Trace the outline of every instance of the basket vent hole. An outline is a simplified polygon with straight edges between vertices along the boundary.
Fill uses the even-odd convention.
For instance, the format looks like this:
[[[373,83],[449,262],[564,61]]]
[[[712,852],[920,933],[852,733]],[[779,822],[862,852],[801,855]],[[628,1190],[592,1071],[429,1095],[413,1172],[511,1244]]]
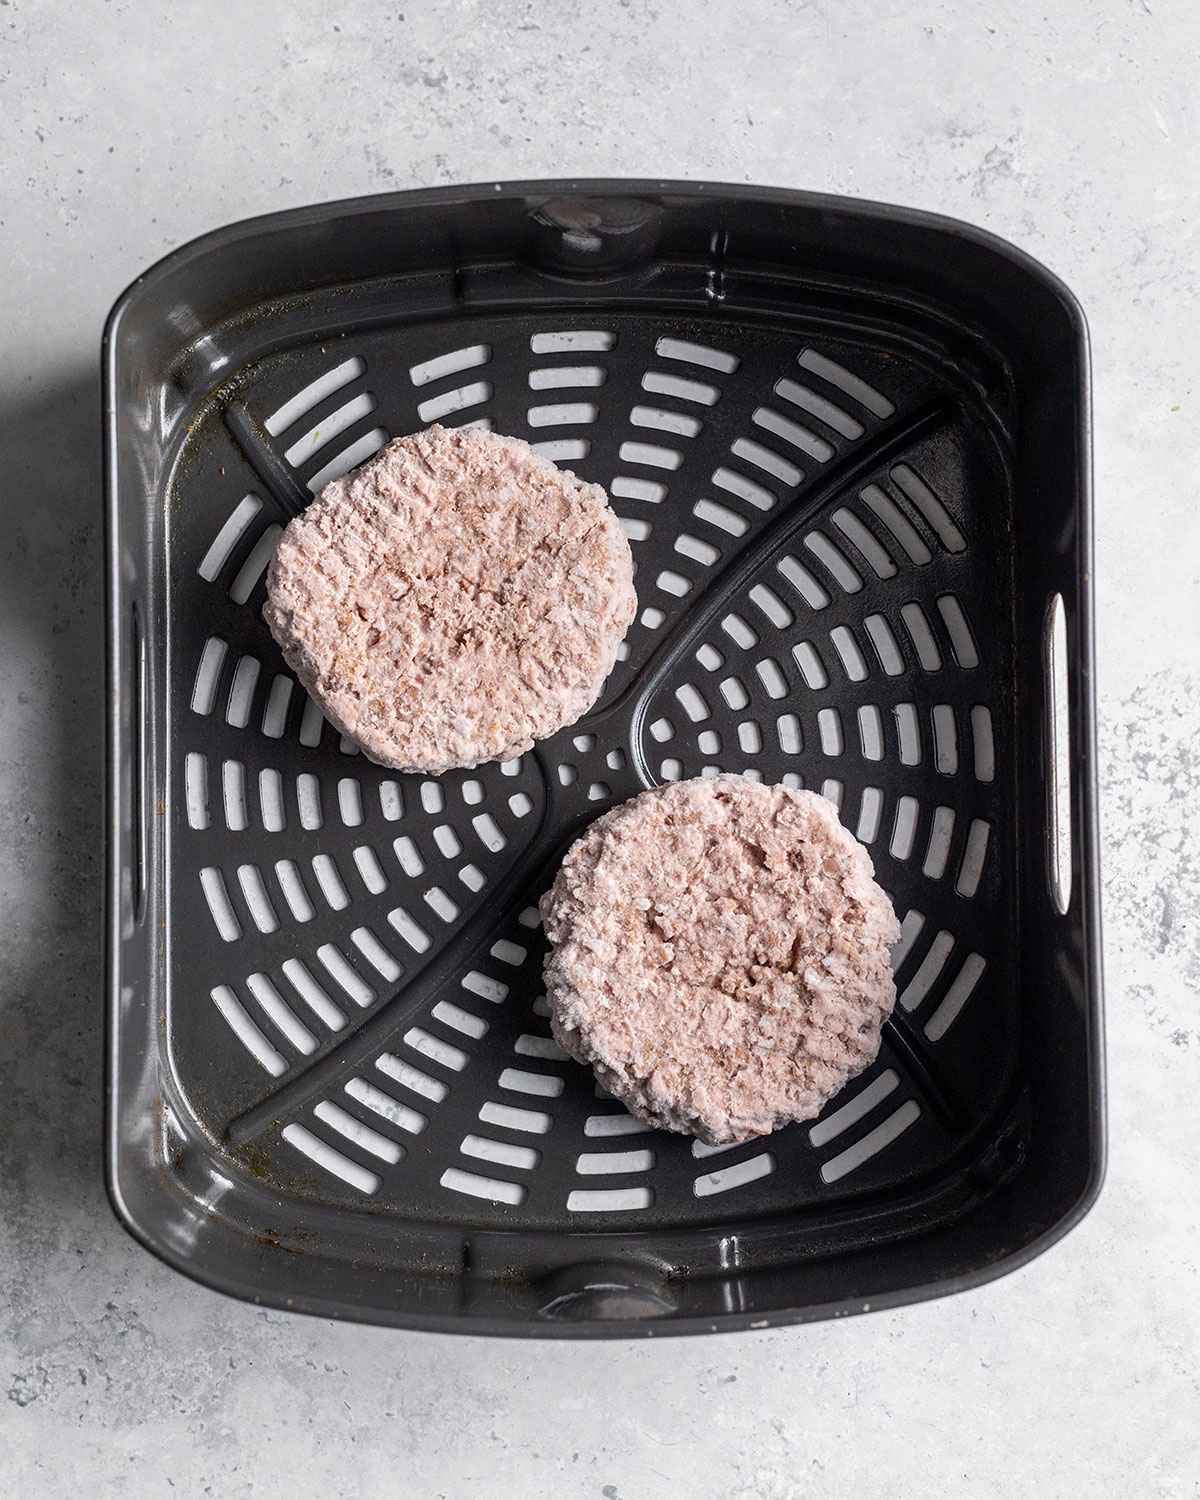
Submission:
[[[674,547],[676,551],[703,566],[709,567],[720,558],[719,549],[685,532],[676,537]]]
[[[369,894],[378,895],[387,889],[387,881],[374,850],[369,845],[361,845],[354,848],[352,856],[360,877]]]
[[[508,986],[501,981],[472,969],[463,978],[461,982],[462,988],[494,1004],[500,1004],[509,994]]]
[[[312,857],[312,868],[322,894],[331,908],[336,911],[344,910],[349,904],[349,896],[337,865],[332,856],[323,853]]]
[[[211,997],[218,1011],[234,1033],[258,1064],[274,1077],[282,1075],[287,1069],[287,1061],[271,1043],[246,1010],[230,987],[222,983],[211,990]]]
[[[871,761],[880,761],[883,756],[883,738],[882,719],[878,707],[872,704],[860,705],[857,714],[859,736],[863,758]]]
[[[285,450],[283,458],[294,468],[300,467],[310,460],[318,451],[350,428],[354,423],[374,410],[376,404],[371,394],[363,392],[354,397],[332,413],[317,425],[310,429]]]
[[[862,793],[856,836],[861,842],[868,845],[874,842],[879,832],[883,802],[882,790],[873,786],[865,786]]]
[[[617,1175],[648,1171],[654,1166],[655,1158],[653,1151],[648,1149],[608,1152],[585,1152],[576,1157],[575,1169],[578,1175]]]
[[[590,1116],[585,1120],[584,1131],[585,1136],[591,1138],[609,1138],[647,1132],[651,1127],[627,1112],[623,1111],[618,1113],[599,1114]]]
[[[462,851],[462,845],[454,829],[447,824],[440,824],[434,830],[433,835],[434,841],[441,854],[448,859],[455,859]]]
[[[774,659],[766,658],[756,663],[756,671],[769,697],[776,700],[786,697],[788,690],[787,681],[780,666]]]
[[[527,410],[527,421],[529,426],[535,428],[564,425],[588,424],[595,421],[599,413],[598,404],[591,402],[571,402],[532,406]]]
[[[566,1206],[569,1212],[604,1213],[647,1209],[653,1202],[653,1191],[648,1187],[641,1186],[612,1189],[600,1189],[594,1190],[574,1189],[568,1195]]]
[[[303,961],[290,957],[282,964],[282,972],[297,994],[313,1013],[333,1031],[341,1030],[347,1024],[345,1015],[314,977]]]
[[[590,450],[590,440],[572,438],[548,440],[530,445],[537,454],[555,463],[580,461],[587,457]]]
[[[922,669],[928,672],[939,671],[942,665],[941,656],[928,621],[920,605],[911,601],[901,606],[901,617],[915,647],[918,662]]]
[[[751,420],[758,426],[789,444],[819,462],[826,462],[833,457],[836,451],[832,445],[804,426],[767,407],[758,407],[752,414]]]
[[[705,699],[696,687],[688,682],[675,689],[675,696],[692,722],[701,722],[710,718],[710,709]]]
[[[243,863],[237,870],[238,880],[247,908],[256,927],[262,934],[270,934],[278,929],[278,919],[269,897],[262,875],[257,866]]]
[[[299,391],[264,420],[264,427],[271,437],[279,436],[308,412],[337,391],[364,375],[366,367],[362,359],[356,356],[339,364]]]
[[[862,590],[862,579],[837,546],[822,532],[815,530],[804,535],[804,544],[819,560],[846,593],[852,594]]]
[[[772,509],[776,503],[776,495],[763,485],[722,465],[713,472],[712,481],[715,485],[749,504],[758,510],[766,512]]]
[[[696,1178],[693,1184],[693,1192],[696,1197],[705,1197],[723,1193],[770,1175],[775,1169],[775,1161],[770,1152],[764,1152],[720,1168]]]
[[[663,760],[660,767],[660,775],[663,781],[672,782],[680,780],[683,773],[683,766],[680,760],[672,757]]]
[[[393,841],[393,850],[403,873],[410,878],[417,878],[425,871],[425,865],[415,841],[409,836],[403,835]]]
[[[200,869],[199,876],[202,890],[219,937],[224,941],[231,942],[241,938],[242,930],[230,900],[223,876],[219,869],[210,866]]]
[[[616,334],[605,330],[572,330],[566,331],[538,333],[530,337],[530,350],[536,354],[570,353],[575,352],[605,352],[613,348],[616,342]]]
[[[890,852],[893,858],[900,861],[907,860],[912,852],[919,813],[919,804],[913,797],[905,795],[897,799],[892,833],[890,843]]]
[[[933,706],[932,715],[935,765],[938,773],[949,776],[957,772],[958,764],[956,715],[952,706],[944,703]]]
[[[424,892],[423,899],[440,919],[447,924],[451,923],[457,919],[460,910],[457,905],[440,886],[434,885]]]
[[[418,954],[424,954],[430,946],[430,937],[403,907],[396,907],[387,913],[387,920],[404,942]]]
[[[306,697],[302,713],[299,731],[299,740],[302,745],[309,748],[317,747],[321,740],[325,722],[320,708],[312,698]]]
[[[984,820],[974,819],[970,826],[956,882],[956,890],[959,895],[967,899],[973,898],[977,892],[985,862],[990,834],[990,825]]]
[[[897,571],[896,564],[872,531],[852,512],[845,508],[840,508],[834,512],[831,518],[833,523],[865,559],[879,578],[886,579],[895,576]]]
[[[738,438],[731,444],[731,451],[734,456],[762,470],[789,488],[799,485],[803,477],[802,470],[773,449],[750,439]]]
[[[720,735],[716,732],[711,730],[705,730],[698,735],[697,744],[700,753],[706,756],[716,756],[721,753],[722,743]]]
[[[610,486],[610,494],[623,498],[638,500],[650,504],[660,504],[667,495],[667,486],[659,482],[628,476],[619,476],[614,478]]]
[[[477,892],[485,887],[486,881],[485,877],[475,864],[467,863],[458,872],[458,878],[471,892]]]
[[[437,1003],[431,1011],[432,1017],[444,1026],[476,1040],[482,1038],[489,1029],[487,1021],[449,1001],[444,1000]]]
[[[915,909],[909,909],[901,923],[900,936],[891,951],[891,963],[894,973],[898,973],[911,951],[925,924],[925,916]]]
[[[296,920],[303,923],[314,919],[314,908],[298,868],[292,860],[281,860],[276,863],[275,868],[276,877],[285,901],[293,916]]]
[[[979,660],[973,634],[959,600],[953,595],[941,595],[936,602],[948,635],[956,663],[960,668],[968,670],[977,668]]]
[[[563,1091],[565,1085],[563,1078],[557,1075],[535,1073],[513,1068],[505,1068],[498,1079],[500,1088],[533,1096],[549,1098],[558,1097]]]
[[[596,736],[591,734],[582,734],[574,737],[572,742],[576,750],[584,754],[589,753],[595,749],[597,743]]]
[[[432,1061],[453,1071],[462,1071],[466,1066],[468,1059],[465,1052],[419,1027],[412,1027],[403,1037],[404,1044],[416,1052]]]
[[[626,441],[620,446],[619,453],[622,462],[639,464],[672,471],[676,470],[683,464],[683,454],[679,450],[660,445],[634,441]]]
[[[619,747],[608,752],[605,758],[607,766],[614,771],[619,771],[623,769],[627,763],[625,753]]]
[[[246,979],[246,986],[261,1008],[280,1032],[297,1051],[304,1055],[309,1055],[316,1050],[317,1042],[313,1035],[296,1016],[270,979],[262,973],[253,973]]]
[[[905,464],[899,464],[891,469],[891,479],[925,520],[948,552],[959,553],[965,550],[966,542],[941,501],[929,486],[912,468]]]
[[[784,378],[775,383],[774,391],[776,395],[803,410],[843,437],[854,440],[862,436],[864,431],[863,425],[835,404],[799,382]]]
[[[185,758],[185,801],[188,824],[194,830],[200,831],[208,828],[210,820],[209,801],[208,764],[206,756],[196,752],[188,752]]]
[[[477,805],[483,800],[484,790],[481,782],[473,777],[462,782],[461,793],[465,805]]]
[[[547,1061],[566,1061],[567,1055],[550,1037],[525,1033],[519,1036],[514,1043],[514,1052],[519,1055],[536,1058]]]
[[[778,561],[776,565],[778,571],[791,585],[809,607],[817,611],[824,608],[830,603],[830,596],[807,567],[794,557],[789,555]]]
[[[891,401],[860,377],[829,358],[810,348],[805,348],[798,357],[798,365],[841,391],[878,418],[883,419],[891,416],[896,408]]]
[[[894,1092],[900,1082],[898,1074],[892,1069],[886,1069],[857,1093],[854,1097],[827,1116],[823,1116],[809,1129],[809,1139],[812,1146],[819,1149],[856,1124],[880,1103]]]
[[[892,498],[879,485],[868,485],[860,493],[860,498],[892,534],[903,551],[916,566],[924,566],[931,561],[932,553],[917,531]]]
[[[435,1104],[444,1101],[449,1091],[446,1083],[427,1074],[407,1061],[385,1051],[376,1061],[375,1067],[395,1082]]]
[[[822,751],[826,756],[833,757],[841,755],[844,747],[841,719],[839,711],[833,708],[823,708],[818,713],[818,727]]]
[[[821,795],[829,801],[840,811],[844,790],[843,783],[838,779],[828,778],[822,782]]]
[[[259,801],[263,827],[268,832],[279,832],[284,829],[286,822],[282,777],[277,769],[265,768],[259,772]]]
[[[803,740],[798,717],[794,714],[788,713],[778,717],[776,723],[777,735],[781,751],[790,755],[799,754],[803,748]]]
[[[472,824],[483,845],[492,853],[498,853],[506,847],[507,840],[492,816],[486,812],[475,816],[472,820]]]
[[[722,373],[733,373],[738,369],[740,361],[736,355],[708,346],[668,337],[660,337],[654,347],[659,357],[693,364]]]
[[[331,1101],[322,1101],[314,1107],[314,1115],[329,1127],[364,1151],[389,1164],[396,1164],[404,1157],[404,1149],[401,1145],[368,1126]]]
[[[715,385],[663,372],[649,371],[642,376],[642,388],[650,393],[670,396],[706,406],[715,405],[721,393]]]
[[[942,1000],[925,1023],[924,1034],[929,1041],[938,1042],[947,1032],[969,999],[986,968],[985,960],[976,953],[969,953]]]
[[[588,801],[599,801],[612,797],[611,788],[607,782],[597,781],[589,784],[587,791]]]
[[[663,570],[658,574],[656,585],[660,590],[678,598],[684,597],[691,591],[692,585],[689,579],[671,570]]]
[[[317,494],[329,484],[363,463],[384,447],[389,438],[387,431],[377,427],[362,436],[340,452],[306,482],[310,493]],[[270,554],[263,562],[264,570]],[[271,545],[272,552],[274,548],[274,539]]]
[[[256,495],[248,494],[237,505],[218,531],[197,568],[198,575],[207,582],[214,582],[249,526],[262,507],[262,502]]]
[[[954,940],[949,932],[942,930],[936,934],[919,966],[897,999],[903,1010],[910,1012],[918,1008],[941,973],[954,946]]]
[[[822,660],[812,642],[805,641],[799,643],[792,648],[793,657],[805,683],[812,691],[824,690],[828,683],[828,677]]]
[[[916,1101],[910,1100],[902,1104],[880,1124],[842,1152],[826,1161],[821,1168],[821,1178],[827,1185],[840,1180],[863,1165],[893,1142],[920,1117],[920,1108]]]
[[[518,1170],[530,1170],[536,1168],[541,1158],[541,1153],[534,1148],[501,1141],[488,1137],[470,1134],[463,1138],[459,1148],[463,1154]]]
[[[530,370],[528,378],[529,388],[537,390],[583,387],[598,387],[605,383],[608,372],[600,365],[580,366],[549,366]]]
[[[353,778],[340,778],[337,788],[339,809],[342,820],[346,827],[357,827],[364,820],[360,784]]]
[[[363,956],[387,982],[391,983],[398,979],[402,971],[400,964],[369,928],[359,927],[350,932],[350,940]]]
[[[375,996],[373,991],[360,976],[343,953],[334,944],[325,944],[317,949],[317,958],[330,976],[358,1006],[364,1008],[373,1003]]]
[[[736,644],[744,650],[748,650],[758,643],[758,635],[740,615],[731,612],[724,617],[721,622],[722,628]]]
[[[491,955],[501,962],[511,967],[518,967],[523,964],[529,951],[521,945],[506,939],[498,939],[489,950]]]
[[[756,584],[750,589],[748,597],[751,601],[776,629],[781,630],[788,628],[794,622],[794,615],[777,594],[764,584]]]
[[[515,817],[519,819],[524,817],[532,810],[534,805],[530,797],[524,792],[517,792],[509,797],[508,802],[510,809]]]
[[[656,629],[662,624],[666,617],[663,611],[655,606],[649,606],[642,611],[640,618],[642,625],[649,629]]]
[[[442,1186],[453,1191],[495,1203],[502,1203],[517,1207],[523,1202],[528,1192],[524,1185],[484,1176],[454,1168],[448,1168],[442,1174],[439,1180]]]
[[[895,705],[894,714],[898,739],[899,758],[903,765],[917,765],[921,759],[919,723],[916,707],[911,701]]]
[[[761,730],[757,722],[753,720],[747,720],[739,723],[737,732],[739,745],[744,754],[759,754],[762,749],[762,737]]]
[[[273,680],[263,712],[261,727],[264,735],[270,738],[277,739],[281,738],[285,730],[288,711],[294,686],[293,679],[283,674],[277,674]]]
[[[890,676],[900,676],[905,670],[904,660],[891,628],[885,618],[878,614],[871,614],[864,619],[864,626],[884,673]]]
[[[418,386],[430,383],[488,363],[491,357],[490,346],[479,344],[459,348],[434,357],[410,367],[409,374],[413,385]]]
[[[688,438],[696,437],[703,429],[703,422],[690,414],[641,405],[637,405],[630,411],[630,421],[632,425],[645,428],[653,429]]]
[[[866,661],[855,637],[847,626],[837,626],[830,633],[830,638],[847,677],[850,681],[857,682],[864,680],[868,674]]]
[[[228,648],[224,641],[216,637],[210,637],[204,645],[198,666],[190,705],[193,712],[205,716],[211,713],[215,703],[219,679]]]
[[[565,787],[573,785],[578,779],[578,768],[571,763],[560,763],[557,769],[559,783]]]
[[[650,726],[650,734],[656,741],[661,743],[670,740],[674,735],[674,728],[670,721],[661,717],[652,722]]]
[[[347,1082],[344,1090],[347,1095],[366,1108],[371,1110],[392,1125],[411,1134],[419,1134],[427,1124],[427,1118],[362,1077],[354,1077]]]
[[[377,1191],[382,1181],[378,1175],[353,1161],[302,1125],[293,1122],[282,1129],[282,1136],[292,1146],[317,1165],[363,1193],[370,1195]]]
[[[927,878],[938,880],[943,876],[948,859],[956,820],[954,810],[945,806],[939,806],[934,809],[922,871]]]
[[[749,528],[749,523],[743,518],[724,506],[706,499],[701,499],[693,507],[693,514],[699,519],[736,538],[743,536]]]
[[[619,517],[620,524],[628,539],[634,542],[646,541],[651,534],[652,528],[649,522],[635,518]]]
[[[502,1128],[532,1134],[545,1134],[549,1132],[553,1123],[550,1115],[544,1112],[488,1101],[481,1106],[478,1117],[481,1122]]]

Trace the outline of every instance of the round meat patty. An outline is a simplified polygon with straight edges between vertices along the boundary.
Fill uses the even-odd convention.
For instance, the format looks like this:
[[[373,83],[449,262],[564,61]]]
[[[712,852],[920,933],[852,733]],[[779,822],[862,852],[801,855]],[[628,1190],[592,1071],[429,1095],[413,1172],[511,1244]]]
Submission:
[[[841,826],[833,805],[821,796],[728,775],[685,781],[648,790],[598,820],[570,849],[541,909],[551,948],[544,971],[554,1037],[570,1055],[593,1066],[600,1083],[649,1125],[689,1133],[714,1146],[763,1135],[791,1121],[812,1118],[845,1083],[873,1061],[896,996],[888,949],[900,935],[892,904],[875,881],[868,852]]]
[[[537,456],[526,442],[479,431],[435,427],[392,442],[367,464],[329,485],[283,532],[268,574],[265,617],[289,665],[333,725],[382,766],[433,773],[514,757],[582,716],[596,702],[636,608],[630,547],[603,490]]]

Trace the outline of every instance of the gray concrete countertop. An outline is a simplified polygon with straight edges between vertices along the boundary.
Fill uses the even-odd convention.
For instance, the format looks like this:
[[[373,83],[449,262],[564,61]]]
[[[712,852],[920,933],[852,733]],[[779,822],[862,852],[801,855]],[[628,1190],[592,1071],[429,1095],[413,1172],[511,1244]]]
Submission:
[[[0,1245],[0,1493],[162,1496],[444,1496],[789,1500],[828,1495],[1078,1496],[1114,1492],[1175,1500],[1198,1495],[1200,1160],[1200,754],[1200,392],[1197,388],[1200,8],[1183,0],[991,0],[749,0],[741,5],[660,0],[230,5],[0,0],[0,476]],[[101,493],[97,351],[103,314],[126,281],[172,246],[226,221],[287,205],[413,185],[571,173],[698,177],[804,186],[903,202],[959,215],[1006,235],[1063,274],[1087,307],[1095,344],[1100,688],[1112,1150],[1107,1189],[1083,1227],[1028,1268],[982,1291],[910,1309],[792,1331],[639,1345],[552,1346],[400,1335],[255,1310],[202,1290],[160,1266],[117,1228],[100,1185]]]

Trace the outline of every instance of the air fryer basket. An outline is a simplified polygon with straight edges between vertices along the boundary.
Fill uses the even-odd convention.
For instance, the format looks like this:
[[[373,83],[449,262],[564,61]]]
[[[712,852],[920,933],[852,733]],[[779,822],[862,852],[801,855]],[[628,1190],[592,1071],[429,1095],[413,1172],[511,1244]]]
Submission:
[[[656,183],[558,182],[397,194],[285,213],[229,227],[175,252],[132,286],[111,314],[105,341],[109,546],[109,1184],[118,1215],[159,1256],[214,1287],[280,1306],[403,1326],[505,1333],[627,1334],[763,1326],[911,1300],[982,1281],[1034,1255],[1082,1215],[1098,1191],[1103,1155],[1099,942],[1094,818],[1088,373],[1085,325],[1071,294],[1029,258],[981,232],[918,212],[776,190]],[[870,850],[904,925],[895,961],[900,999],[877,1062],[814,1122],[720,1152],[640,1126],[557,1051],[547,1033],[536,905],[565,846],[595,815],[647,785],[718,768],[825,791]],[[280,527],[331,477],[432,420],[490,423],[607,487],[634,545],[640,613],[599,707],[516,762],[425,780],[378,769],[333,732],[288,673],[261,617],[265,567]],[[1058,713],[1070,738],[1069,779],[1056,778],[1050,624],[1062,612]]]

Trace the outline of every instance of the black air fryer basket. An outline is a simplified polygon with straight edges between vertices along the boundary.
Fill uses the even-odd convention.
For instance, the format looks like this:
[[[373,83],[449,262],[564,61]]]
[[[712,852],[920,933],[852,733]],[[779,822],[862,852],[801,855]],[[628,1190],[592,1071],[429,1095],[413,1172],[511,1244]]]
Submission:
[[[110,316],[105,344],[109,549],[109,1184],[117,1214],[158,1256],[215,1288],[278,1306],[407,1327],[499,1333],[601,1335],[759,1327],[899,1303],[979,1283],[1032,1257],[1078,1220],[1098,1192],[1104,1153],[1092,669],[1088,362],[1084,320],[1070,292],[1027,256],[978,230],[918,212],[779,190],[645,182],[552,182],[395,194],[284,213],[226,228],[173,253],[133,285]],[[719,1151],[639,1125],[549,1039],[536,904],[566,846],[595,815],[650,784],[720,769],[824,791],[868,848],[904,926],[895,959],[899,1000],[877,1061],[813,1122]],[[261,616],[265,567],[280,529],[326,481],[432,421],[490,424],[606,487],[634,545],[640,612],[599,707],[515,762],[425,779],[378,769],[333,731],[289,674]]]

